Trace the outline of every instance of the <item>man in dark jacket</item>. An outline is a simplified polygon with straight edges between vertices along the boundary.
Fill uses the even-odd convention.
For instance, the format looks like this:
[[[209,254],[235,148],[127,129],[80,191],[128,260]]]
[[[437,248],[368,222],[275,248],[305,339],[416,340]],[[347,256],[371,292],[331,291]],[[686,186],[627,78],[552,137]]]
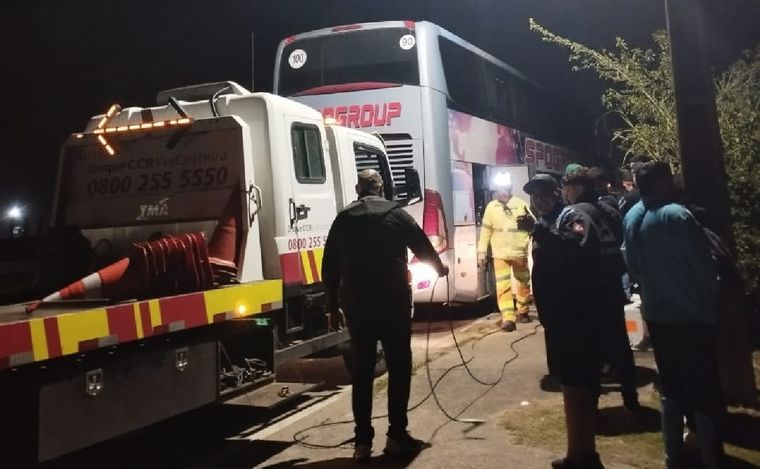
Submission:
[[[389,374],[388,403],[389,427],[385,453],[392,454],[412,453],[424,448],[424,443],[411,437],[407,432],[407,410],[411,380],[411,314],[412,298],[407,269],[407,249],[411,249],[419,261],[430,263],[441,277],[449,274],[427,237],[411,216],[404,211],[400,205],[382,198],[383,188],[381,175],[375,170],[360,171],[356,190],[359,198],[338,214],[330,230],[325,248],[322,270],[323,279],[326,289],[328,313],[337,313],[339,304],[345,314],[352,341],[353,369],[352,405],[355,423],[355,458],[363,463],[370,458],[374,433],[371,423],[373,381],[378,340],[383,345]]]
[[[595,449],[595,426],[600,368],[604,351],[602,337],[606,334],[608,309],[615,292],[614,285],[622,292],[622,287],[619,281],[621,270],[614,253],[619,253],[619,244],[594,190],[592,178],[584,167],[565,175],[563,182],[563,195],[572,205],[564,208],[553,225],[543,222],[538,223],[533,232],[534,241],[539,244],[542,253],[537,263],[549,262],[562,274],[562,281],[546,286],[546,291],[535,290],[537,308],[542,311],[542,298],[556,303],[556,308],[545,309],[540,319],[550,333],[553,352],[552,367],[556,369],[562,384],[568,440],[567,457],[552,463],[554,468],[603,468]]]
[[[550,327],[551,319],[563,313],[565,307],[564,300],[561,295],[557,295],[556,286],[565,282],[565,274],[550,250],[543,248],[539,242],[534,239],[532,245],[533,268],[532,273],[532,283],[536,306],[540,322],[544,327],[544,332],[548,373],[541,380],[541,389],[546,391],[559,390],[559,369],[555,364],[558,357],[556,347],[556,342],[552,337],[554,330]],[[554,226],[558,217],[564,208],[558,182],[549,174],[538,174],[523,186],[523,191],[530,195],[531,209],[538,218],[538,222],[550,227]]]

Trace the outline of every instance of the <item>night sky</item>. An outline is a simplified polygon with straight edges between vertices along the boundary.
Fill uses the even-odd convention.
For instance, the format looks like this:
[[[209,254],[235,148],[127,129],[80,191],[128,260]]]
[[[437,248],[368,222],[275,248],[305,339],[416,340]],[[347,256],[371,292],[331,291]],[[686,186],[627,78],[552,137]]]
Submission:
[[[637,46],[649,46],[651,33],[666,26],[662,0],[240,0],[133,0],[125,2],[38,0],[4,0],[0,9],[0,58],[4,111],[0,121],[3,169],[0,173],[0,209],[17,200],[33,204],[38,211],[50,206],[59,148],[68,134],[81,130],[91,115],[104,112],[111,103],[133,106],[153,106],[157,90],[209,81],[232,80],[251,88],[251,32],[255,34],[255,90],[271,90],[273,62],[277,44],[284,36],[317,28],[353,22],[404,19],[433,21],[503,59],[577,106],[579,139],[590,142],[592,122],[600,114],[599,93],[602,87],[591,72],[574,73],[569,70],[566,52],[544,43],[527,28],[530,16],[556,32],[596,47],[611,47],[617,34]],[[741,51],[760,43],[760,0],[719,0],[710,12],[713,63],[718,69],[735,60]]]

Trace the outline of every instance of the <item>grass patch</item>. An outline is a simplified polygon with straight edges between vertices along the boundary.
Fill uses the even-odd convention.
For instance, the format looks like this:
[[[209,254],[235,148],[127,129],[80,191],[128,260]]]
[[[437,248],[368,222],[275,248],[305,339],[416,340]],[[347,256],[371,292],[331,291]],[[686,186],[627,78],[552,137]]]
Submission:
[[[631,417],[622,410],[619,394],[614,393],[601,397],[597,435],[597,447],[603,461],[621,463],[644,469],[663,469],[663,449],[659,425],[659,395],[651,389],[641,392],[642,413]],[[501,426],[507,430],[512,441],[520,445],[545,448],[554,451],[559,455],[564,454],[566,442],[565,426],[562,399],[560,395],[555,395],[550,398],[532,402],[528,405],[508,410],[501,420]],[[729,409],[727,435],[726,453],[729,457],[728,467],[742,468],[760,466],[760,450],[755,442],[750,441],[760,428],[760,412],[743,409]],[[742,442],[742,434],[746,440]]]
[[[597,440],[597,448],[604,462],[617,462],[644,469],[658,469],[662,467],[662,450],[658,419],[659,412],[652,407],[654,398],[642,396],[642,404],[645,408],[639,417],[630,417],[620,407],[619,396],[601,396],[600,401],[600,409]],[[555,395],[550,399],[535,401],[528,405],[507,411],[502,420],[502,425],[508,432],[514,442],[521,445],[542,447],[555,451],[560,455],[565,451],[566,439],[563,406],[561,395]]]

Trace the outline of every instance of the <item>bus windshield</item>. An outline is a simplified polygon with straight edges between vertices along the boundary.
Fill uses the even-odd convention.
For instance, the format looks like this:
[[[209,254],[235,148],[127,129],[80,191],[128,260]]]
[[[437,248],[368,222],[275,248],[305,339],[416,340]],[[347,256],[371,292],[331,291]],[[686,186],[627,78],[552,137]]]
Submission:
[[[279,77],[277,93],[282,96],[291,96],[327,86],[366,82],[419,85],[419,78],[414,31],[403,27],[359,30],[296,40],[283,48],[278,73]]]

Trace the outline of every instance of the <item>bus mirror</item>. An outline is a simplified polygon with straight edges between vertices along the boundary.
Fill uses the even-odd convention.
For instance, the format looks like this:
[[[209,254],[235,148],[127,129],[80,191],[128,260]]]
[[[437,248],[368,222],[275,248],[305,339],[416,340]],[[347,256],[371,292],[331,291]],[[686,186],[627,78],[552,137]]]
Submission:
[[[407,196],[406,197],[406,205],[410,205],[419,202],[422,198],[422,193],[419,174],[417,170],[413,168],[405,168],[404,171],[405,183]]]

